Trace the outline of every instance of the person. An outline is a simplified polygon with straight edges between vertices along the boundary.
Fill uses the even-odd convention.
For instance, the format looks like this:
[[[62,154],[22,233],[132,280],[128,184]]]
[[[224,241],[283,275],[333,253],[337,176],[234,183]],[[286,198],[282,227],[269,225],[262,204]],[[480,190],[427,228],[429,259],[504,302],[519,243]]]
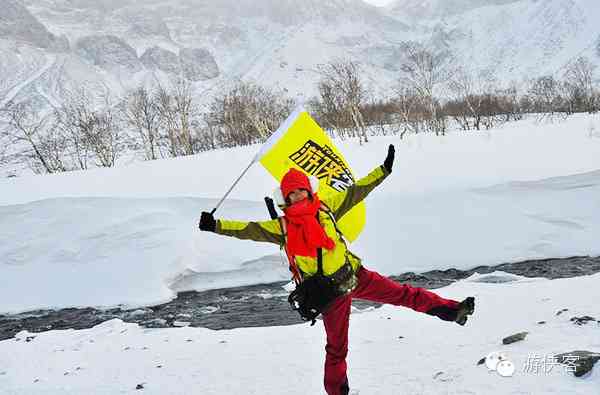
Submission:
[[[324,386],[328,395],[349,394],[346,359],[348,351],[348,334],[351,300],[355,298],[405,307],[463,325],[474,311],[474,297],[469,297],[461,302],[443,298],[431,291],[399,283],[366,268],[358,257],[348,250],[343,234],[337,229],[336,221],[362,200],[391,173],[395,154],[394,146],[390,145],[384,163],[343,191],[334,194],[321,201],[304,172],[291,168],[282,178],[280,188],[285,201],[283,218],[254,222],[249,222],[215,219],[211,213],[202,212],[199,224],[201,230],[237,238],[282,244],[282,235],[291,266],[297,267],[302,283],[322,272],[322,276],[330,278],[340,290],[321,312],[326,334]]]

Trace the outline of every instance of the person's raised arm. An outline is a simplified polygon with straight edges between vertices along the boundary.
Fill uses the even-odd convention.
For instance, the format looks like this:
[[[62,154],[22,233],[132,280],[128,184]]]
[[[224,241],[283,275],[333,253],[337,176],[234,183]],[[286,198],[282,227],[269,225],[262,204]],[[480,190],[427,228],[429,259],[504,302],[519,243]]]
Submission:
[[[210,212],[202,212],[199,224],[200,230],[213,232],[219,234],[234,237],[239,239],[252,240],[262,242],[269,242],[277,244],[282,244],[282,232],[280,223],[278,219],[268,220],[269,221],[250,222],[216,219]]]
[[[388,152],[383,164],[377,167],[366,176],[358,180],[344,191],[338,193],[325,198],[324,202],[332,212],[335,218],[339,219],[358,203],[365,199],[367,195],[387,177],[391,173],[395,155],[395,149],[393,145],[389,145]]]

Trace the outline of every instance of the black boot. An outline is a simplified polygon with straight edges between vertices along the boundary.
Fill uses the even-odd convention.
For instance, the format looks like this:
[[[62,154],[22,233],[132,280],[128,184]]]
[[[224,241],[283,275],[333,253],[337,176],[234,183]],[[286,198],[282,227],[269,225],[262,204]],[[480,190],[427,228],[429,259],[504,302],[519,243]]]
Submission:
[[[467,320],[468,316],[473,314],[475,306],[475,301],[474,297],[468,297],[461,302],[458,307],[457,314],[455,320],[460,326],[465,325]]]
[[[466,322],[469,315],[473,314],[474,310],[474,297],[469,297],[464,300],[460,302],[457,308],[451,308],[447,306],[438,306],[433,308],[426,312],[426,314],[436,316],[441,319],[447,321],[452,321],[456,322],[460,325],[464,325]]]
[[[348,380],[347,377],[345,381],[342,385],[340,389],[342,395],[348,395],[349,393],[349,387]]]

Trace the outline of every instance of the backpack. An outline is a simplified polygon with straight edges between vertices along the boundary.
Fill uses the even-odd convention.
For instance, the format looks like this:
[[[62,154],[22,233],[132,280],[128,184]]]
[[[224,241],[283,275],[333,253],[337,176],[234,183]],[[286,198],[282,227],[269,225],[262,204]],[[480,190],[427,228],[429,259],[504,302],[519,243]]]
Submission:
[[[330,304],[338,297],[347,294],[356,286],[357,281],[352,267],[348,259],[340,269],[330,276],[326,276],[323,272],[322,255],[322,248],[317,248],[317,273],[306,278],[300,275],[300,271],[295,263],[295,259],[286,252],[290,266],[290,270],[293,274],[296,287],[289,295],[288,301],[293,311],[297,311],[304,321],[311,321],[311,327],[316,323],[316,318],[321,314],[326,311]],[[337,227],[335,219],[327,207],[323,203],[323,208],[318,209],[326,212],[332,220],[336,230],[344,242],[343,236]],[[285,218],[279,217],[280,224],[282,228],[282,232],[285,244],[286,233]],[[281,248],[286,248],[284,243]],[[350,289],[347,288],[350,283]]]

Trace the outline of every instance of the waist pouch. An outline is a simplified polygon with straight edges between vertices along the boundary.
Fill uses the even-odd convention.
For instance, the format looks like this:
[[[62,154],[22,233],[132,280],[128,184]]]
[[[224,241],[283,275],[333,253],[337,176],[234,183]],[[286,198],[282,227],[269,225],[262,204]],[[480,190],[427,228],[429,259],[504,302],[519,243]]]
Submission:
[[[303,280],[289,296],[288,299],[292,309],[298,312],[304,321],[312,321],[311,326],[316,323],[316,318],[327,309],[330,304],[338,297],[349,293],[355,288],[358,282],[350,262],[346,261],[346,263],[337,271],[330,276],[326,276],[320,273],[315,274]]]

